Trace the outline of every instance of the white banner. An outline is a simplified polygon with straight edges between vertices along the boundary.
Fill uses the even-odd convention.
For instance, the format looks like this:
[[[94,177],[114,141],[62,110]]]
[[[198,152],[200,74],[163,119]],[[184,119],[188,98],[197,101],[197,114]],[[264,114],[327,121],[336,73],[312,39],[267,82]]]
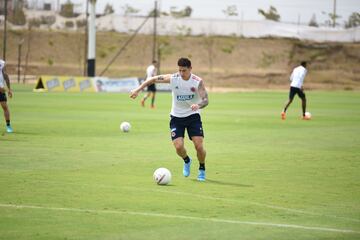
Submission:
[[[104,77],[95,77],[91,80],[93,80],[93,84],[95,88],[96,92],[129,92],[133,89],[139,86],[138,78],[135,77],[127,78],[112,79]]]

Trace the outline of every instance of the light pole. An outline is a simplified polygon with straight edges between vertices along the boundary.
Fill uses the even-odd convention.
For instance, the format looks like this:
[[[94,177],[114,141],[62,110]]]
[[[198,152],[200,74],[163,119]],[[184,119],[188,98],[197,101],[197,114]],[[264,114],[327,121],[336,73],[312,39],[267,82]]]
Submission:
[[[4,35],[3,44],[3,60],[6,61],[6,51],[7,45],[6,47],[7,41],[7,9],[8,11],[7,6],[7,0],[5,0],[4,3],[4,32],[3,37]]]
[[[85,40],[84,46],[85,44],[84,51],[84,64],[83,75],[86,76],[87,76],[87,64],[88,42],[88,21],[89,13],[88,15],[89,9],[89,0],[86,0],[85,20],[86,24],[85,25],[85,38],[84,42]]]
[[[20,78],[21,62],[21,53],[22,45],[24,41],[24,39],[21,39],[18,43],[18,63],[17,76],[17,80],[19,84],[20,82]]]
[[[96,73],[96,25],[95,21],[96,17],[96,0],[89,0],[90,2],[90,13],[88,25],[88,51],[87,70],[87,75],[91,77],[94,77]]]
[[[336,17],[337,19],[336,10],[336,0],[334,0],[333,11],[333,29],[336,25]]]
[[[157,35],[157,1],[155,1],[154,10],[154,24],[153,41],[153,59],[151,60],[155,61],[156,60],[156,56],[157,52],[156,49],[157,43],[156,39]]]

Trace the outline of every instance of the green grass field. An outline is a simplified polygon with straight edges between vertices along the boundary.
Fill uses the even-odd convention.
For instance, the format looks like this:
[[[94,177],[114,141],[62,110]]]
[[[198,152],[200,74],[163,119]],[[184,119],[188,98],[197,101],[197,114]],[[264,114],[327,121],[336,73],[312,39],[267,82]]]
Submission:
[[[360,239],[360,92],[307,92],[309,110],[314,117],[311,121],[300,121],[300,102],[297,98],[289,109],[287,121],[280,121],[281,108],[287,97],[287,92],[211,93],[209,106],[202,113],[207,154],[207,180],[204,184],[196,181],[198,163],[194,161],[190,178],[182,177],[182,162],[176,154],[170,140],[168,125],[171,95],[167,93],[158,93],[156,110],[141,108],[138,100],[130,100],[127,94],[97,94],[33,93],[30,86],[14,85],[14,98],[9,101],[15,133],[5,134],[4,121],[1,117],[0,144],[0,239],[205,239],[315,239]],[[157,186],[151,176],[157,167],[167,167],[172,173],[172,183],[167,186]],[[131,133],[123,133],[118,129],[121,121],[129,121],[132,125]],[[196,161],[196,155],[191,142],[187,138],[186,146],[190,155]]]

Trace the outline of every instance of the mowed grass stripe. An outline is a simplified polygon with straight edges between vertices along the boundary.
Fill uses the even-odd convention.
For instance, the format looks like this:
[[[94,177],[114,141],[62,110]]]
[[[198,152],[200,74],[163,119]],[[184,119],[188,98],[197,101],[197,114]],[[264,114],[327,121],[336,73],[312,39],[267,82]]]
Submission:
[[[324,227],[318,227],[295,225],[289,224],[275,223],[253,222],[233,220],[222,219],[218,218],[209,218],[188,216],[178,215],[165,214],[161,213],[139,212],[130,211],[124,210],[102,210],[84,209],[70,208],[54,207],[50,207],[27,205],[21,205],[1,204],[0,202],[0,207],[7,208],[21,208],[35,209],[55,211],[62,211],[79,212],[86,213],[109,214],[136,215],[149,217],[170,218],[183,219],[197,221],[207,221],[219,223],[236,224],[240,224],[261,226],[281,228],[289,228],[305,230],[318,231],[332,232],[347,233],[351,233],[360,234],[359,232],[353,230],[345,229],[340,229]]]
[[[356,222],[360,222],[360,220],[358,219],[351,218],[339,216],[329,215],[297,209],[287,208],[282,206],[278,206],[269,204],[252,201],[235,199],[220,197],[216,197],[187,192],[183,192],[172,190],[167,190],[159,188],[160,189],[148,188],[132,187],[111,185],[97,184],[84,184],[73,182],[65,182],[45,181],[39,180],[38,183],[40,182],[50,184],[54,184],[58,186],[61,185],[72,185],[80,187],[91,187],[104,188],[116,190],[123,189],[135,192],[153,192],[162,193],[168,195],[180,195],[187,196],[195,198],[210,200],[218,201],[218,200],[222,201],[242,204],[244,203],[259,206],[265,208],[280,210],[287,212],[295,213],[299,214],[319,216],[338,219],[342,219],[348,221]]]
[[[148,213],[254,223],[265,223],[359,231],[360,201],[360,127],[360,92],[316,92],[308,91],[309,109],[313,116],[312,121],[302,121],[300,101],[296,98],[289,110],[287,121],[280,121],[280,111],[287,97],[287,92],[209,93],[210,105],[202,111],[207,157],[207,182],[202,184],[196,181],[198,166],[193,145],[187,138],[185,142],[189,155],[194,159],[189,179],[182,176],[183,161],[177,156],[170,140],[169,125],[169,114],[172,96],[168,93],[158,93],[156,101],[157,109],[142,108],[138,100],[130,100],[128,94],[50,93],[39,94],[31,92],[31,86],[14,85],[14,97],[9,102],[15,134],[7,134],[0,125],[0,200],[2,204],[74,209],[107,210],[144,214]],[[169,239],[238,239],[240,235],[243,240],[262,239],[295,240],[312,239],[358,239],[359,235],[340,232],[300,230],[294,234],[294,228],[274,227],[221,223],[216,221],[135,215],[93,213],[88,215],[72,211],[41,211],[37,209],[18,209],[10,207],[0,209],[0,239],[157,239],[165,236]],[[163,187],[158,187],[152,178],[154,170],[160,167],[167,167],[173,175],[171,185]],[[118,127],[123,120],[132,124],[132,130],[127,134],[121,132]]]

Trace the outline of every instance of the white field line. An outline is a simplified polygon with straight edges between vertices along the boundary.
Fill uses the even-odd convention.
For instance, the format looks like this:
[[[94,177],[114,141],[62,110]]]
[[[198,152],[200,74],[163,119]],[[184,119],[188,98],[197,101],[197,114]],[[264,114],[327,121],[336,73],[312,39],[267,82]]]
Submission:
[[[138,212],[122,210],[104,210],[82,209],[75,208],[53,207],[49,207],[29,205],[0,204],[0,207],[5,208],[28,209],[34,209],[54,211],[61,211],[74,212],[87,213],[106,214],[110,214],[131,215],[153,217],[166,218],[181,219],[197,221],[204,221],[211,222],[232,224],[247,225],[251,225],[264,226],[278,228],[290,228],[303,230],[318,231],[328,232],[349,233],[360,234],[360,232],[352,230],[346,229],[342,229],[323,227],[314,227],[298,225],[288,224],[269,223],[263,222],[257,222],[243,221],[222,219],[214,218],[196,217],[181,215],[164,214],[160,213]]]
[[[341,219],[347,220],[355,222],[360,222],[360,220],[358,219],[343,217],[332,215],[328,215],[311,212],[302,210],[289,208],[261,203],[256,202],[252,201],[236,200],[238,199],[222,198],[218,197],[204,196],[203,195],[190,193],[173,191],[155,190],[152,191],[167,193],[168,195],[169,193],[183,195],[189,195],[189,196],[201,198],[211,200],[220,200],[229,202],[246,203],[263,207],[273,209],[281,210],[294,213],[311,215],[316,216],[320,216],[332,218]]]
[[[96,186],[104,188],[118,189],[120,188],[124,189],[148,192],[157,192],[161,193],[181,195],[200,198],[210,200],[217,200],[236,203],[245,203],[259,206],[272,209],[281,210],[287,212],[302,214],[307,215],[318,216],[339,219],[346,220],[354,222],[360,222],[360,220],[358,219],[351,218],[332,215],[323,214],[312,212],[296,209],[289,208],[273,205],[250,201],[241,200],[228,198],[213,197],[204,195],[175,191],[170,191],[159,189],[149,189],[132,187],[122,186],[118,186],[98,184],[82,184],[66,182],[61,182],[63,184],[69,185],[86,186]],[[41,181],[43,182],[59,184],[60,182],[51,181]]]

